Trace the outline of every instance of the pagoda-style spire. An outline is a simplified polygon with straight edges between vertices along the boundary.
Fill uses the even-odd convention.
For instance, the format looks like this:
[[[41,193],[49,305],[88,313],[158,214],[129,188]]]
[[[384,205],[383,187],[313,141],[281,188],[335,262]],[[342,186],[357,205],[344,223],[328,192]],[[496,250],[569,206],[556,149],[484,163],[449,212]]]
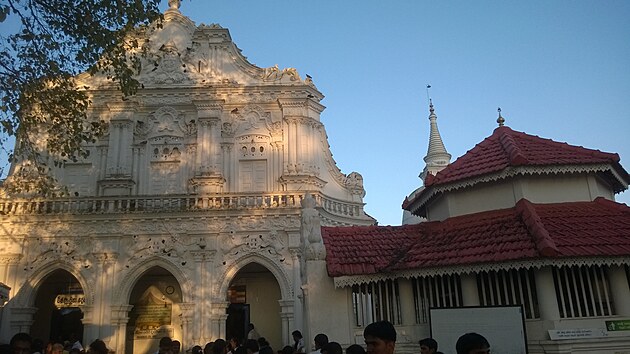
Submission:
[[[446,167],[450,163],[451,155],[447,152],[438,129],[437,122],[437,116],[435,113],[434,107],[430,98],[429,103],[429,107],[430,133],[428,149],[427,155],[423,158],[426,164],[424,169],[420,175],[420,178],[424,181],[428,173],[434,175]]]

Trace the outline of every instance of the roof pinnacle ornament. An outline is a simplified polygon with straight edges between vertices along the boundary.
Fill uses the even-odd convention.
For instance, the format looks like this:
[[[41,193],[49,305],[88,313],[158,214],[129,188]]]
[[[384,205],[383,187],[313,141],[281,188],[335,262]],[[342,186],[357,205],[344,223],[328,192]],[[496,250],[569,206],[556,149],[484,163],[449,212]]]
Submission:
[[[428,174],[434,175],[450,164],[451,155],[447,152],[438,129],[437,122],[437,116],[431,98],[428,96],[429,106],[429,111],[430,129],[429,144],[427,154],[424,158],[425,166],[419,177],[424,180]],[[428,95],[428,90],[431,86],[427,84],[427,97]]]
[[[181,0],[168,0],[168,4],[170,9],[179,10],[181,4]]]
[[[497,122],[499,126],[500,127],[504,126],[505,120],[502,116],[501,113],[501,109],[499,106],[497,110],[499,115],[497,119]]]

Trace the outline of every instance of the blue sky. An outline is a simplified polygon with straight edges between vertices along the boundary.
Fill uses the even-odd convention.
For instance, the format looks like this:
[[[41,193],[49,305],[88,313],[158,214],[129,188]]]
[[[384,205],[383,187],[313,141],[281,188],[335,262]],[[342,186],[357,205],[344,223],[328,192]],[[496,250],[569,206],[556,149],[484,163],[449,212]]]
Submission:
[[[424,165],[429,133],[426,85],[430,83],[440,131],[447,149],[454,159],[491,134],[496,125],[497,107],[501,107],[507,125],[514,129],[547,138],[619,154],[627,170],[630,165],[630,1],[508,1],[336,0],[300,1],[182,0],[181,11],[198,24],[216,23],[230,29],[232,37],[249,61],[261,67],[295,67],[302,76],[309,74],[325,97],[322,102],[327,108],[320,117],[326,127],[332,152],[339,167],[344,173],[359,172],[364,176],[366,211],[382,224],[400,224],[402,212],[400,206],[405,196],[422,184],[418,176]],[[616,196],[619,201],[630,204],[630,192]]]

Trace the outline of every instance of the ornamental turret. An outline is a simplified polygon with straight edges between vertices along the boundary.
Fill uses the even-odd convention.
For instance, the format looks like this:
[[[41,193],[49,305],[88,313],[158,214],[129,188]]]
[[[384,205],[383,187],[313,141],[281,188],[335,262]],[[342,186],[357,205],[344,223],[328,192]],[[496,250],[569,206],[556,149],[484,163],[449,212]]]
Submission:
[[[451,155],[447,152],[438,129],[437,122],[437,116],[435,113],[434,107],[430,99],[429,109],[430,113],[429,117],[430,123],[430,134],[427,155],[424,157],[425,167],[419,176],[424,182],[427,174],[435,175],[450,163]]]

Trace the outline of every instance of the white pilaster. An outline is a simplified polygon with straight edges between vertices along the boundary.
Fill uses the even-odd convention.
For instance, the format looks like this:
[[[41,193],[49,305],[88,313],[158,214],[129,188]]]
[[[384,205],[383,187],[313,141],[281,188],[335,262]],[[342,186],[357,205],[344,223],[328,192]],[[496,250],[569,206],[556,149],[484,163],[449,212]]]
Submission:
[[[558,304],[555,290],[552,269],[550,266],[546,266],[535,271],[535,276],[537,296],[539,308],[540,318],[543,320],[556,320],[560,319]]]
[[[462,292],[463,302],[463,306],[480,306],[480,301],[478,291],[477,283],[476,274],[467,273],[460,276]]]
[[[611,266],[609,270],[609,277],[611,293],[613,299],[616,315],[625,316],[630,316],[630,287],[628,283],[628,278],[625,267],[621,266]]]

